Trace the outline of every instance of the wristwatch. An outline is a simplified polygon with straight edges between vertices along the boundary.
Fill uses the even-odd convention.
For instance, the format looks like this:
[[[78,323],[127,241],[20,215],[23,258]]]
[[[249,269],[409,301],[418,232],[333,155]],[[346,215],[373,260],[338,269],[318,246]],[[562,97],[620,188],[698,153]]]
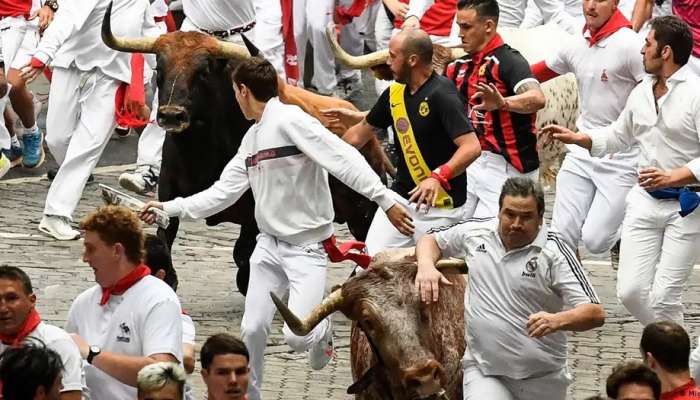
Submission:
[[[44,3],[44,5],[49,7],[53,12],[55,12],[57,11],[59,7],[58,2],[57,0],[46,0]]]
[[[89,364],[92,364],[93,359],[101,353],[101,348],[97,346],[90,346],[89,348],[89,352],[87,357],[86,360]]]

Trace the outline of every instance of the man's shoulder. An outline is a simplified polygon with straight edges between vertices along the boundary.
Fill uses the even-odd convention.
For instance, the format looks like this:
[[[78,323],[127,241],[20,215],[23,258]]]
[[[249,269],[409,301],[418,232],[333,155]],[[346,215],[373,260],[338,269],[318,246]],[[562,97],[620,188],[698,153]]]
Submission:
[[[470,218],[461,220],[452,224],[433,228],[428,231],[428,233],[440,233],[452,229],[456,229],[464,233],[468,237],[479,237],[491,235],[495,230],[497,225],[496,217],[487,217],[485,218]]]
[[[52,343],[57,341],[64,340],[72,340],[69,334],[63,329],[57,326],[43,322],[42,322],[31,336],[41,340],[45,344],[48,346]]]
[[[179,302],[179,300],[176,294],[170,286],[160,279],[150,275],[143,278],[125,293],[132,297],[136,297],[139,301],[152,302],[159,302],[165,300],[175,300]]]
[[[101,290],[100,285],[96,284],[91,287],[85,290],[81,293],[73,300],[72,307],[84,307],[85,304],[94,303],[97,307],[101,294]]]
[[[529,66],[529,64],[525,57],[516,49],[507,44],[505,44],[495,49],[492,53],[492,57],[496,58],[499,64],[499,68],[503,68],[502,64],[503,65],[516,64],[525,64]]]
[[[574,249],[569,246],[561,233],[553,229],[547,230],[546,243],[542,251],[543,254],[557,260],[565,261],[573,263],[577,260]]]

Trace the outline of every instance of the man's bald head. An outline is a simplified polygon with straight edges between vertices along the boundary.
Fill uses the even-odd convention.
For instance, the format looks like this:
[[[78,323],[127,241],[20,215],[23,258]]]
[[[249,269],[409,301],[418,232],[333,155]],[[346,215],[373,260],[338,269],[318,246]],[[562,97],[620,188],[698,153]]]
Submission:
[[[419,64],[424,65],[432,65],[433,51],[433,47],[432,42],[428,34],[424,31],[420,29],[407,29],[399,32],[394,39],[398,40],[405,59],[415,54],[418,58]]]

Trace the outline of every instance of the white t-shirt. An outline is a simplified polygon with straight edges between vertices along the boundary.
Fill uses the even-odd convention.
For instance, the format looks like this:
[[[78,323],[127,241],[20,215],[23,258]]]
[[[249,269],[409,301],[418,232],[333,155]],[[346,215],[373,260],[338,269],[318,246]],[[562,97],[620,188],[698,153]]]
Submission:
[[[644,39],[628,28],[624,28],[591,46],[583,35],[578,36],[574,45],[560,48],[558,52],[544,60],[548,68],[561,75],[571,72],[576,76],[579,95],[579,105],[580,115],[576,123],[578,129],[583,132],[607,126],[616,120],[626,103],[627,98],[636,85],[646,76],[640,52]],[[572,154],[581,157],[588,157],[588,152],[579,146],[567,146]],[[633,149],[615,157],[620,158],[627,157],[637,159],[638,149]]]
[[[41,322],[24,340],[23,343],[28,343],[34,341],[45,344],[44,345],[54,351],[59,355],[64,366],[62,380],[63,388],[60,392],[79,391],[86,392],[85,377],[83,373],[82,360],[78,347],[67,332],[58,327]],[[0,355],[9,347],[0,342]]]
[[[195,338],[196,334],[195,329],[195,325],[191,317],[187,314],[181,312],[181,317],[183,329],[183,336],[182,340],[183,344],[188,344],[195,345]]]
[[[81,293],[74,301],[69,311],[66,331],[80,335],[88,344],[101,347],[103,351],[112,352],[132,356],[148,356],[161,353],[173,355],[178,361],[182,361],[182,324],[180,303],[175,293],[166,283],[152,276],[146,276],[121,295],[112,295],[106,305],[100,307],[101,288],[97,285]],[[136,396],[136,388],[124,384],[95,367],[86,363],[85,368],[87,385],[93,399],[133,400]]]
[[[497,218],[481,218],[463,222],[436,233],[435,237],[443,256],[464,258],[469,268],[468,290],[465,294],[465,315],[467,348],[483,374],[521,379],[565,368],[567,357],[567,342],[566,333],[561,331],[539,338],[528,337],[527,322],[531,314],[542,311],[553,313],[562,311],[565,305],[573,307],[587,303],[599,304],[599,300],[582,267],[572,251],[556,233],[548,231],[544,224],[534,242],[522,248],[506,252],[499,235]]]
[[[255,12],[252,0],[182,0],[183,12],[187,18],[196,28],[211,31],[221,31],[243,26],[247,25],[255,20]]]

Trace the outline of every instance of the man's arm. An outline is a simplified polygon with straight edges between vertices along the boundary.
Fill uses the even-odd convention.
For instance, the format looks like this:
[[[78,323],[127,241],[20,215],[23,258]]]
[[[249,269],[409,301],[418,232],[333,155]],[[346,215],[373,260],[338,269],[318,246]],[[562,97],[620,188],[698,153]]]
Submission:
[[[436,233],[425,235],[420,238],[416,246],[417,272],[415,280],[415,290],[421,295],[421,301],[426,303],[437,302],[439,298],[439,284],[452,285],[441,272],[436,269],[435,265],[438,260],[442,258],[457,257],[461,258],[465,256],[465,251],[464,246],[466,242],[468,229],[465,224],[460,223]]]
[[[158,362],[170,362],[179,363],[179,360],[171,354],[160,353],[145,357],[139,356],[131,356],[110,352],[102,351],[98,356],[93,359],[92,365],[101,370],[115,379],[127,385],[137,387],[137,374],[145,366]],[[88,346],[83,357],[87,357],[89,350]]]
[[[637,33],[646,22],[651,18],[653,10],[654,0],[636,0],[633,10],[631,21],[633,30],[634,29]]]
[[[61,400],[80,400],[82,396],[82,384],[83,368],[81,355],[79,349],[73,341],[68,337],[53,341],[46,345],[60,355],[63,366],[62,382],[63,388],[60,395]]]
[[[476,110],[490,111],[501,110],[523,114],[532,114],[545,107],[545,98],[539,84],[536,79],[532,78],[519,83],[515,88],[515,95],[506,97],[503,97],[494,84],[489,84],[481,83],[477,84],[477,91],[472,95],[472,99],[481,98],[483,102],[473,107]]]
[[[361,149],[370,139],[378,134],[382,129],[373,126],[367,122],[366,118],[363,118],[360,123],[353,126],[341,137],[346,142],[357,149]]]
[[[538,312],[530,316],[527,325],[529,336],[537,338],[559,331],[585,331],[599,327],[604,324],[606,314],[602,305],[589,303],[587,304],[581,304],[571,309],[557,313]]]

